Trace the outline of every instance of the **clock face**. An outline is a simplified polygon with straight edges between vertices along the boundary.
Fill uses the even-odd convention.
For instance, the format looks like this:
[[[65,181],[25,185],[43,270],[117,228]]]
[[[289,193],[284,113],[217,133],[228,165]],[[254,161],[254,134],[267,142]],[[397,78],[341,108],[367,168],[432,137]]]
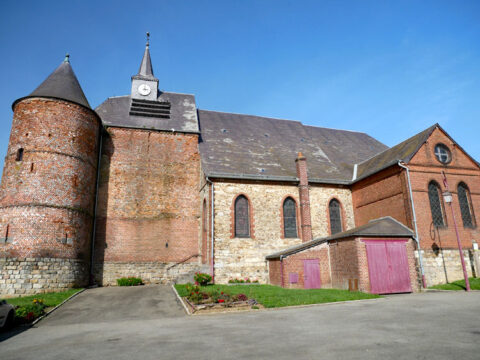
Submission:
[[[144,96],[149,95],[151,91],[151,88],[146,84],[141,84],[138,88],[139,93]]]

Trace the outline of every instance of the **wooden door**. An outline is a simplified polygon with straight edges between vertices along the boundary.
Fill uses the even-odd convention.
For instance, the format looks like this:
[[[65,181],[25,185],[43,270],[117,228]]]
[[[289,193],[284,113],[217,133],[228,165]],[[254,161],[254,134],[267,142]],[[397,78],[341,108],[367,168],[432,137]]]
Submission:
[[[382,294],[411,292],[411,286],[409,268],[405,240],[366,240],[366,245],[367,257],[369,273],[371,293]]]
[[[318,259],[308,259],[303,260],[304,264],[304,289],[314,289],[321,288],[319,261]]]

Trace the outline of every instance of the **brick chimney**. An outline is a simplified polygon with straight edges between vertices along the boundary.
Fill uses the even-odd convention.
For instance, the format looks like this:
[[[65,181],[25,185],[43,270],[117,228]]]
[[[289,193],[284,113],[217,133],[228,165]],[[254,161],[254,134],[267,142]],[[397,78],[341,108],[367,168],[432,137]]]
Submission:
[[[311,219],[310,207],[309,194],[308,175],[307,170],[307,164],[306,159],[303,154],[299,152],[296,161],[295,159],[296,165],[297,176],[299,179],[299,184],[300,210],[301,217],[300,221],[301,225],[301,232],[302,242],[307,242],[312,240]]]

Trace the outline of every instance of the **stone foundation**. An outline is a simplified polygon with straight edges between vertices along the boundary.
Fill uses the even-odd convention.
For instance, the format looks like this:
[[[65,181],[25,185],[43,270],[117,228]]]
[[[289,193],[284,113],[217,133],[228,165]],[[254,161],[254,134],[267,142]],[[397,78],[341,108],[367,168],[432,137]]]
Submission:
[[[180,264],[172,263],[146,262],[107,262],[94,264],[94,274],[95,280],[98,285],[105,286],[117,285],[116,280],[123,277],[140,277],[145,284],[164,284],[174,282],[193,282],[193,276],[195,272],[202,271],[201,265],[197,262],[188,262]]]
[[[42,258],[2,258],[0,261],[0,296],[5,296],[30,295],[34,294],[58,291],[63,291],[75,287],[83,287],[88,285],[88,278],[89,270],[87,265],[84,261],[68,259]]]
[[[423,262],[427,286],[446,283],[464,279],[462,267],[459,252],[457,249],[440,249],[437,253],[432,250],[422,250]],[[478,271],[473,271],[474,265],[472,250],[463,250],[468,276],[470,277],[474,274],[478,276]],[[415,256],[418,262],[418,251],[415,251]]]

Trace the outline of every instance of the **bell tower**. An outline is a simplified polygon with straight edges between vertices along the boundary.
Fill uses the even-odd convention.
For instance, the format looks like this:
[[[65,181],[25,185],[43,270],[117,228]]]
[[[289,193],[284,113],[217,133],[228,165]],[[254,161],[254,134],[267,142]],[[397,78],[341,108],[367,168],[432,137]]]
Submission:
[[[131,95],[132,99],[154,101],[156,101],[158,96],[158,79],[154,76],[153,71],[150,55],[149,48],[149,37],[150,35],[147,31],[147,39],[146,46],[142,61],[137,75],[132,76],[132,82]]]

